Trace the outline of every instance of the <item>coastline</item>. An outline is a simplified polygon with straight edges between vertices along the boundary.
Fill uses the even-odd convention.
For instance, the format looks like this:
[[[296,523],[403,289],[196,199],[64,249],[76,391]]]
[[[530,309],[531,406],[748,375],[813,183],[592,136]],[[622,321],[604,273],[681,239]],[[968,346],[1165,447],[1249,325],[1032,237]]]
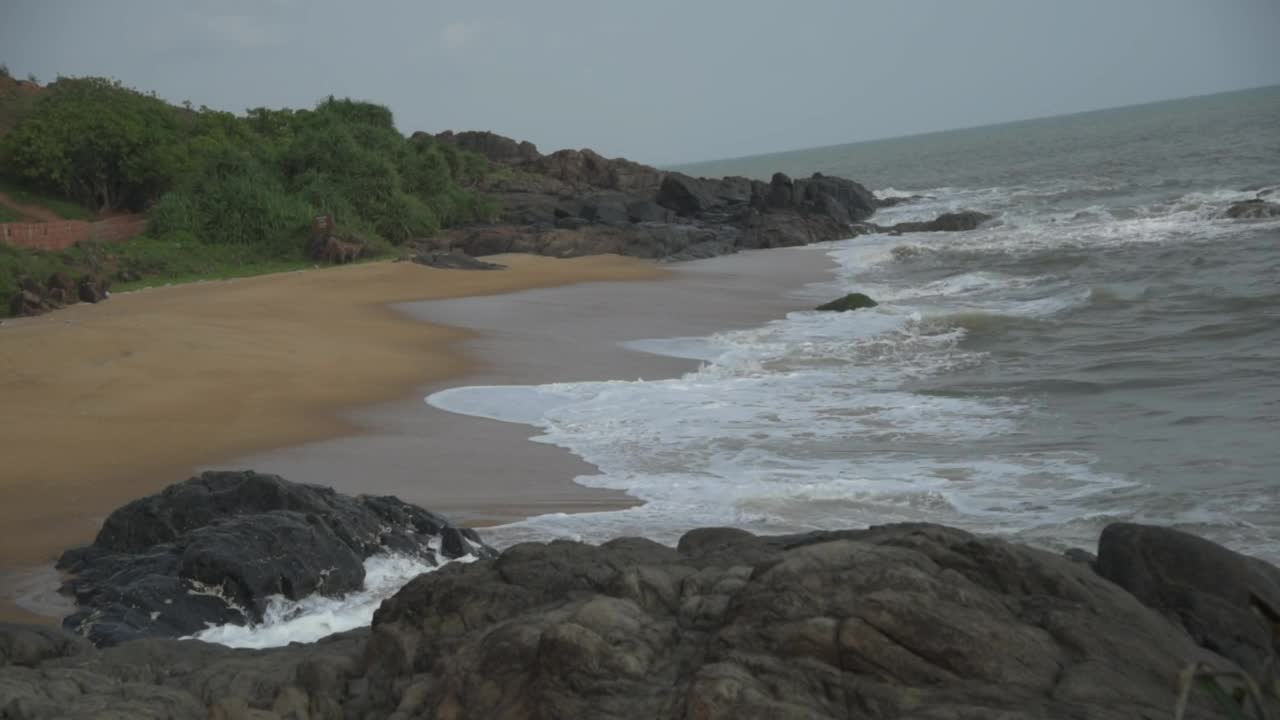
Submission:
[[[361,408],[352,418],[367,431],[253,454],[219,468],[252,468],[296,480],[329,485],[344,493],[389,494],[445,515],[461,524],[491,527],[484,539],[499,546],[525,539],[495,527],[543,514],[618,511],[637,504],[635,498],[620,491],[590,487],[574,479],[598,474],[597,468],[564,448],[530,440],[541,433],[536,427],[445,411],[424,403],[426,396],[452,387],[483,385],[540,385],[545,383],[672,378],[698,368],[699,361],[644,352],[623,346],[624,341],[709,335],[721,331],[756,327],[794,310],[814,307],[816,298],[830,299],[825,288],[808,297],[802,287],[835,279],[825,245],[814,246],[754,251],[671,265],[663,278],[638,283],[586,282],[503,295],[473,296],[400,304],[395,309],[425,323],[468,329],[458,348],[469,360],[469,372],[424,386],[416,396]]]
[[[348,412],[405,396],[416,387],[468,373],[470,362],[456,342],[473,335],[467,330],[422,322],[392,308],[396,303],[476,295],[490,295],[580,282],[643,280],[665,277],[667,271],[651,262],[615,256],[593,256],[564,260],[523,255],[497,257],[508,269],[494,272],[437,270],[408,263],[382,262],[121,293],[102,305],[80,305],[36,318],[7,321],[0,331],[0,376],[6,407],[0,429],[9,444],[0,495],[0,619],[30,621],[33,617],[13,604],[13,573],[52,562],[65,549],[91,541],[103,517],[116,507],[189,476],[196,467],[269,449],[364,432]]]

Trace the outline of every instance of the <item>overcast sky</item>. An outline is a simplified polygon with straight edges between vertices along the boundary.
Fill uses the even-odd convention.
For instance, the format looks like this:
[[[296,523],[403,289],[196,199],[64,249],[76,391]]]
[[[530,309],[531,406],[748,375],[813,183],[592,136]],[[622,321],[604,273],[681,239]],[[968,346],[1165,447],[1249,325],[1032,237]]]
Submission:
[[[0,0],[0,59],[17,76],[108,75],[166,98],[240,112],[255,105],[307,107],[330,93],[390,105],[401,130],[487,129],[534,142],[544,151],[577,146],[657,164],[728,157],[938,130],[1280,83],[1280,0],[490,0]]]

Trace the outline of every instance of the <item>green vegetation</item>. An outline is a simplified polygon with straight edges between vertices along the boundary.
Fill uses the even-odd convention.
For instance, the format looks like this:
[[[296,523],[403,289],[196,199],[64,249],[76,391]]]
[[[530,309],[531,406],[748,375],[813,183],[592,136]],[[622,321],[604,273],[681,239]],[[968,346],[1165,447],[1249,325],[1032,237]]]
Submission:
[[[11,74],[7,64],[0,63],[0,78],[10,78]]]
[[[71,220],[87,220],[92,218],[93,214],[81,205],[56,196],[26,188],[11,180],[0,179],[0,191],[6,194],[13,200],[21,205],[41,208],[53,213],[62,219]]]
[[[329,97],[310,110],[255,108],[240,116],[204,108],[176,107],[110,80],[98,78],[59,78],[37,97],[0,96],[0,133],[7,115],[12,129],[0,138],[0,188],[20,203],[48,208],[64,218],[88,217],[97,212],[131,211],[148,213],[148,237],[108,247],[112,272],[159,281],[228,276],[306,266],[304,248],[317,216],[331,215],[344,237],[358,237],[368,254],[431,235],[445,227],[494,216],[497,207],[474,189],[491,169],[483,157],[421,135],[408,139],[396,129],[389,109],[375,104]],[[21,261],[8,251],[0,276],[0,300],[16,285],[15,267],[36,277],[60,262],[78,269],[85,260],[81,248],[59,253],[31,253]],[[6,101],[22,112],[8,112]]]
[[[24,216],[4,205],[0,205],[0,223],[19,222],[24,220]]]

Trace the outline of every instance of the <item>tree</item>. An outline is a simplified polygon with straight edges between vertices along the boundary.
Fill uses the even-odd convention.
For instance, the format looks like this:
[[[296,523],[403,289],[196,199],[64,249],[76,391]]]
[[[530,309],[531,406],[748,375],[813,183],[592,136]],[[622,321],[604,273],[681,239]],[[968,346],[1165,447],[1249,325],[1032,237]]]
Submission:
[[[158,99],[123,87],[118,82],[100,78],[60,79],[50,86],[50,94],[38,102],[30,115],[0,142],[0,159],[5,167],[27,182],[74,199],[99,210],[129,209],[140,210],[165,188],[178,170],[179,154],[173,151],[179,139],[176,110]]]

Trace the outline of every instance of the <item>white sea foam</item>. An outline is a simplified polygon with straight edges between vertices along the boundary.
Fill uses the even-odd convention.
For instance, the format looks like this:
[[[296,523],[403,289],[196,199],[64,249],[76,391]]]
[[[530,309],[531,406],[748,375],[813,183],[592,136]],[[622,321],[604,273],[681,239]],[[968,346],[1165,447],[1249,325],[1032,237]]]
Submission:
[[[368,625],[380,603],[416,576],[439,569],[419,559],[400,555],[376,555],[364,562],[366,574],[363,590],[337,598],[314,595],[295,601],[279,596],[270,598],[262,623],[250,626],[227,625],[213,626],[196,634],[192,638],[233,647],[258,648],[281,646],[294,642],[313,642],[329,635]],[[471,562],[474,556],[466,556],[451,562]]]

